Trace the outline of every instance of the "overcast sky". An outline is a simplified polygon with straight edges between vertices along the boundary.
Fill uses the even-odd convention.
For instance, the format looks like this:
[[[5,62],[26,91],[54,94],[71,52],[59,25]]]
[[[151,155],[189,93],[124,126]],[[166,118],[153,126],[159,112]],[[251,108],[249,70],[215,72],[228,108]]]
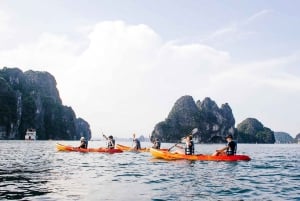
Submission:
[[[184,95],[192,95],[195,101],[209,97],[217,103],[219,107],[224,103],[228,103],[232,109],[237,124],[249,117],[255,118],[274,131],[284,131],[294,136],[300,132],[300,25],[300,1],[268,1],[254,0],[248,1],[180,0],[165,0],[161,1],[145,0],[134,1],[72,0],[0,0],[0,67],[17,67],[24,71],[28,70],[47,71],[56,78],[58,89],[64,105],[72,107],[78,117],[82,117],[90,124],[93,137],[98,139],[102,132],[119,137],[131,137],[133,132],[139,135],[149,136],[156,123],[164,120],[178,98]]]

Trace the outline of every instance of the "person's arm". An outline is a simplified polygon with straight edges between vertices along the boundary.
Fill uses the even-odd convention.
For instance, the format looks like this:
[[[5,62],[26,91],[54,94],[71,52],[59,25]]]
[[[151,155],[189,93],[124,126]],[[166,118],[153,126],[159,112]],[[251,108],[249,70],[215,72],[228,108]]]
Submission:
[[[223,152],[228,149],[228,146],[226,146],[221,149],[215,150],[218,152]]]
[[[184,147],[179,145],[175,145],[175,147],[182,149],[184,149]]]

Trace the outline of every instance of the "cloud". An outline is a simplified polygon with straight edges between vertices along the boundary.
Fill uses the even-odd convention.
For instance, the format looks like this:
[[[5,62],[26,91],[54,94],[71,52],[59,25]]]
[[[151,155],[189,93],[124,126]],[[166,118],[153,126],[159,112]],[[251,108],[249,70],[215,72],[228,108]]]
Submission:
[[[82,32],[82,37],[85,42],[72,40],[66,35],[57,35],[49,33],[44,33],[33,43],[21,44],[14,49],[6,51],[0,51],[0,61],[2,66],[16,66],[24,70],[30,69],[48,71],[56,77],[60,93],[64,104],[72,106],[78,116],[82,117],[90,123],[94,137],[98,137],[102,131],[117,136],[130,136],[134,132],[138,134],[148,136],[153,129],[155,124],[167,117],[168,113],[175,102],[180,96],[190,94],[197,100],[209,96],[220,104],[228,102],[234,110],[238,121],[249,115],[266,120],[271,129],[273,125],[269,115],[260,113],[255,107],[268,99],[262,98],[267,88],[268,96],[279,97],[278,88],[282,91],[289,89],[288,96],[293,92],[299,93],[299,77],[291,74],[285,66],[299,62],[297,54],[277,59],[271,59],[249,63],[233,63],[230,53],[225,51],[221,51],[200,43],[180,44],[170,41],[163,41],[158,33],[145,24],[131,25],[121,21],[105,21],[96,24],[87,31]],[[249,109],[248,105],[253,105]]]
[[[267,15],[273,12],[273,10],[268,9],[264,9],[260,11],[247,18],[245,21],[245,23],[251,23],[256,20],[262,18],[262,17]]]
[[[202,42],[209,43],[214,43],[219,42],[217,43],[222,43],[230,41],[231,42],[241,40],[245,40],[250,37],[258,33],[255,32],[257,31],[252,31],[245,28],[256,21],[261,20],[263,16],[265,16],[273,12],[272,10],[268,9],[264,9],[246,18],[242,19],[232,22],[226,26],[222,27],[221,28],[216,30],[207,36],[202,39]]]

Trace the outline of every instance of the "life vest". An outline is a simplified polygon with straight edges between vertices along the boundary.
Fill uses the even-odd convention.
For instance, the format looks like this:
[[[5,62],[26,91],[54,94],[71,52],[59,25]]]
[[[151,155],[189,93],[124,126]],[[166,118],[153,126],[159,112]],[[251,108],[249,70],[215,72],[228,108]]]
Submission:
[[[155,141],[153,147],[153,148],[158,149],[160,149],[161,144],[160,141]]]
[[[229,155],[235,155],[236,154],[237,144],[236,142],[232,141],[227,144],[228,148],[227,147],[226,154]]]
[[[88,143],[85,139],[84,142],[83,140],[80,146],[80,148],[87,149],[88,145]]]
[[[115,146],[115,140],[113,139],[111,140],[109,140],[107,146],[108,148],[113,149]]]
[[[186,143],[185,150],[185,155],[193,155],[194,153],[194,143],[191,139],[190,143],[192,144],[188,145]]]

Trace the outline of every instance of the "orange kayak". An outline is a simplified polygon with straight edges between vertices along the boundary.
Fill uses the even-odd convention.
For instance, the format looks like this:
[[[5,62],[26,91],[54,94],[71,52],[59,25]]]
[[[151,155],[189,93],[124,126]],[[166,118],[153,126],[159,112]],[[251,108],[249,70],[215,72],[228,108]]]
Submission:
[[[176,153],[172,153],[168,151],[164,150],[159,150],[151,148],[150,149],[150,153],[151,153],[153,157],[168,160],[177,160],[182,159],[191,160],[210,161],[248,161],[252,159],[249,156],[245,155],[232,155],[228,156],[226,155],[220,156],[204,155],[200,154],[192,155],[188,155]]]
[[[76,147],[73,147],[68,145],[64,145],[57,143],[56,146],[57,150],[60,151],[67,151],[71,152],[69,151],[78,152],[93,152],[110,153],[119,153],[123,152],[122,150],[118,149],[109,149],[104,147],[96,148],[89,148],[85,149]]]

